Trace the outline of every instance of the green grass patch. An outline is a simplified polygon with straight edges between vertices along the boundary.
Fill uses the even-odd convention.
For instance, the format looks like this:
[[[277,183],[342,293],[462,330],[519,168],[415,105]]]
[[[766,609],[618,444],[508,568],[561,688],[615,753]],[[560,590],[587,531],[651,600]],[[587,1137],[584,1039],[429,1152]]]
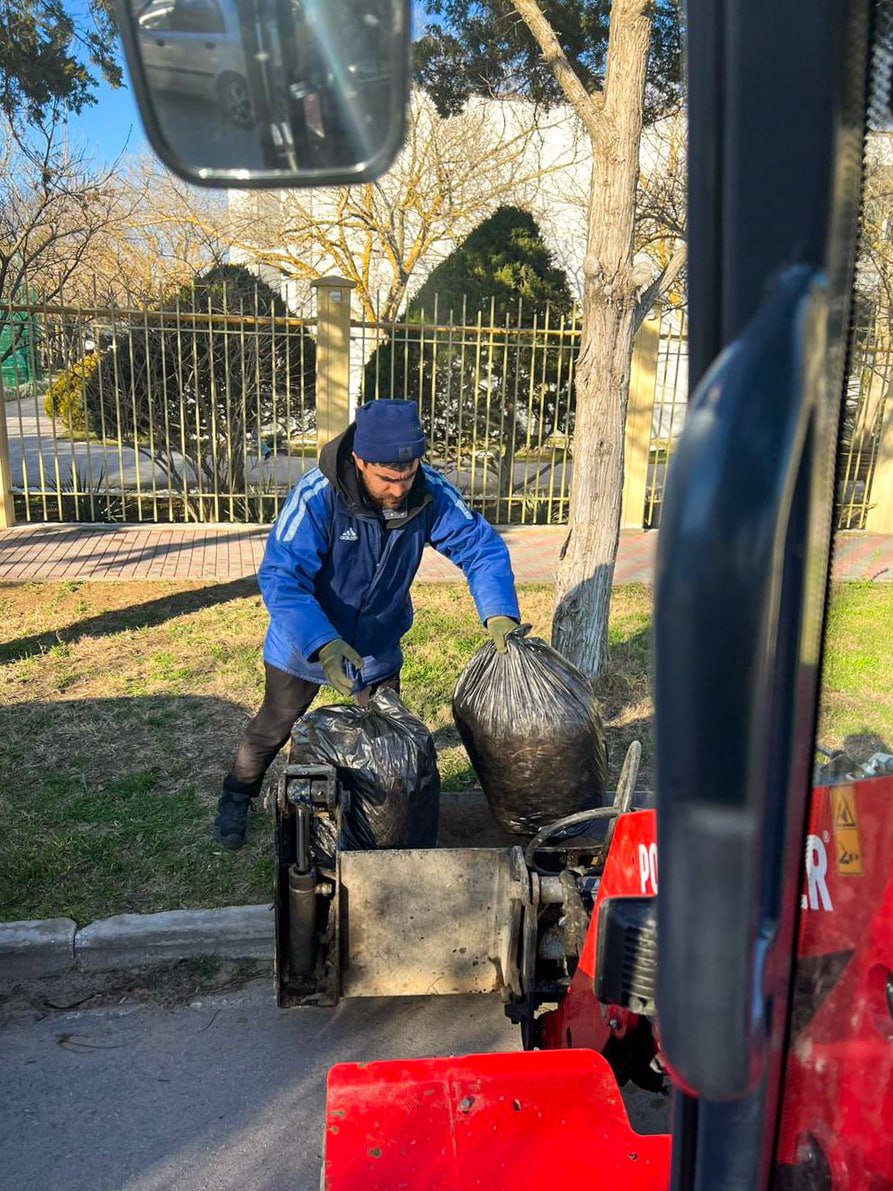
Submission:
[[[849,583],[835,585],[830,609],[823,670],[822,701],[818,739],[823,744],[839,747],[851,736],[879,737],[889,752],[893,747],[893,586],[886,584]]]
[[[231,762],[242,728],[262,698],[263,676],[260,653],[267,617],[253,584],[27,583],[0,587],[0,920],[66,915],[82,923],[112,914],[262,901],[271,895],[271,821],[265,813],[253,814],[245,849],[225,854],[211,842],[210,829],[220,782]],[[856,584],[836,587],[830,619],[820,740],[838,746],[849,735],[871,733],[893,743],[893,586]],[[416,621],[404,644],[403,699],[435,734],[444,789],[459,790],[478,783],[452,724],[450,703],[457,676],[485,637],[464,584],[424,585],[415,588]],[[643,741],[642,785],[653,785],[650,667],[651,592],[631,585],[614,591],[610,632],[610,662],[599,684],[614,779],[630,739]],[[547,586],[527,586],[520,591],[522,614],[547,639],[553,591]]]

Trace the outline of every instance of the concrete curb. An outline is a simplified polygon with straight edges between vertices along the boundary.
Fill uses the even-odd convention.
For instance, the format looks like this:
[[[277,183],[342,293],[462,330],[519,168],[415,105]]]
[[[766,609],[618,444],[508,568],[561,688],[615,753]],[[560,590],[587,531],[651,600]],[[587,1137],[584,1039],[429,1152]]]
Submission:
[[[189,911],[182,910],[143,915],[126,914],[100,920],[78,929],[71,919],[0,923],[0,982],[49,977],[73,970],[95,972],[144,967],[209,955],[235,959],[252,958],[272,958],[274,921],[271,904]]]
[[[176,910],[152,914],[125,914],[98,920],[79,929],[71,919],[0,923],[0,986],[55,975],[69,971],[96,972],[132,969],[210,955],[231,959],[273,959],[274,908],[268,903],[210,909]],[[439,845],[445,848],[514,846],[518,839],[503,832],[494,819],[482,790],[477,788],[441,794]]]
[[[230,959],[273,959],[274,910],[270,903],[195,910],[177,910],[151,914],[125,914],[98,920],[79,929],[71,919],[0,923],[0,986],[55,975],[68,971],[99,972],[151,966],[197,957],[212,955]],[[474,788],[462,791],[441,793],[440,847],[503,847],[517,844],[517,838],[505,834],[496,823],[481,789]]]
[[[76,922],[67,918],[43,919],[0,924],[0,979],[18,979],[57,975],[74,968],[75,952]]]

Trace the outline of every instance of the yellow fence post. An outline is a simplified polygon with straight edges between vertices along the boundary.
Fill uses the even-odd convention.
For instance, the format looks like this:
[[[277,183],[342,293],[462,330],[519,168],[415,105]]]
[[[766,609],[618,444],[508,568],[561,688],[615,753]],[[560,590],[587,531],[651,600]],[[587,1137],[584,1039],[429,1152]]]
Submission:
[[[350,296],[355,284],[336,275],[313,281],[317,303],[316,396],[317,431],[317,453],[321,451],[324,445],[344,430],[349,423],[350,329]]]
[[[12,483],[6,413],[6,404],[2,376],[0,376],[0,529],[11,528],[15,523],[15,516],[12,489]]]
[[[657,366],[660,329],[660,311],[656,308],[640,327],[634,339],[630,378],[629,396],[624,445],[624,475],[621,514],[621,529],[638,530],[643,529],[653,413],[656,394]]]

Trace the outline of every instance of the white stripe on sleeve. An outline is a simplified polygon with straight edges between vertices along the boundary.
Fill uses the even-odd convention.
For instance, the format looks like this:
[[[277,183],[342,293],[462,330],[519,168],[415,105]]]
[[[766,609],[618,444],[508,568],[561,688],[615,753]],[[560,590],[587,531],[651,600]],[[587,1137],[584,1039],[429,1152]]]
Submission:
[[[473,515],[463,500],[459,492],[437,472],[431,467],[424,465],[424,472],[427,481],[444,492],[447,497],[466,520],[473,520]]]
[[[303,477],[293,490],[278,520],[276,531],[277,540],[287,542],[292,540],[304,518],[309,501],[329,483],[328,479],[315,467]]]

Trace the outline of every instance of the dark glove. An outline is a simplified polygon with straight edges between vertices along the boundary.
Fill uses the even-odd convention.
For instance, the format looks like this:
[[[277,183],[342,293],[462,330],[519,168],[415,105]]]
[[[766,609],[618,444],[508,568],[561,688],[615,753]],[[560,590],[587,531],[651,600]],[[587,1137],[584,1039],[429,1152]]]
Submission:
[[[324,645],[319,651],[319,660],[329,685],[345,696],[351,695],[353,682],[347,675],[344,668],[346,661],[361,671],[364,659],[343,639],[337,638]]]
[[[506,636],[518,627],[518,622],[506,616],[493,616],[486,621],[486,628],[493,640],[498,652],[503,654],[507,652]]]

